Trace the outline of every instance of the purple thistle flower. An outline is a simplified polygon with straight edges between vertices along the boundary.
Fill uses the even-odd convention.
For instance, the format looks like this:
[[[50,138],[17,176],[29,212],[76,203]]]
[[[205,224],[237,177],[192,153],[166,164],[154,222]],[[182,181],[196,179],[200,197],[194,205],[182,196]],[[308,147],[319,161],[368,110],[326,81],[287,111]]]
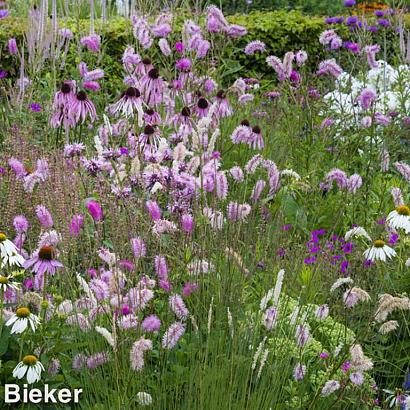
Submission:
[[[80,43],[80,44],[85,46],[88,50],[88,51],[96,53],[99,52],[101,43],[101,38],[99,35],[95,34],[91,34],[91,35],[81,38]]]
[[[143,320],[141,326],[144,331],[152,333],[155,333],[159,331],[161,324],[161,322],[159,318],[155,315],[150,315]]]

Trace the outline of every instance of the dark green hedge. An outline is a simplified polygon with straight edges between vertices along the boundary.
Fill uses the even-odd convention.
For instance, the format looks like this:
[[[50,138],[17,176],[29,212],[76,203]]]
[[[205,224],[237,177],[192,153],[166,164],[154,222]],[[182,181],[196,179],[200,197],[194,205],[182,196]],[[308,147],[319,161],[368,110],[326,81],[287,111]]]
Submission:
[[[223,71],[223,80],[227,82],[238,76],[264,78],[270,79],[275,77],[271,69],[265,63],[266,55],[273,54],[281,57],[288,51],[295,51],[302,49],[308,52],[310,69],[314,70],[319,60],[324,57],[324,51],[318,40],[320,33],[327,27],[322,17],[315,17],[304,15],[297,11],[287,11],[253,12],[249,14],[229,16],[228,21],[248,27],[248,35],[234,42],[226,49],[222,57]],[[105,55],[102,68],[106,71],[108,81],[112,80],[115,76],[120,77],[122,73],[121,66],[121,57],[126,45],[133,42],[130,22],[124,19],[117,18],[104,25],[98,20],[95,25],[97,33],[102,34],[105,51]],[[0,41],[1,57],[0,69],[8,70],[12,76],[18,73],[18,67],[15,67],[15,59],[11,58],[6,51],[8,38],[14,37],[21,43],[26,23],[23,19],[8,18],[0,21]],[[250,56],[246,56],[243,50],[246,44],[252,40],[261,40],[267,45],[267,53]],[[81,20],[80,22],[68,21],[59,24],[70,28],[79,35],[85,35],[89,29],[89,20]],[[73,46],[69,64],[66,70],[74,69],[80,58],[85,58],[77,53],[78,49]],[[148,50],[148,54],[155,60],[155,54],[158,50]],[[181,26],[183,16],[181,15],[176,26]],[[67,72],[61,74],[67,76]],[[345,34],[349,33],[345,29]]]

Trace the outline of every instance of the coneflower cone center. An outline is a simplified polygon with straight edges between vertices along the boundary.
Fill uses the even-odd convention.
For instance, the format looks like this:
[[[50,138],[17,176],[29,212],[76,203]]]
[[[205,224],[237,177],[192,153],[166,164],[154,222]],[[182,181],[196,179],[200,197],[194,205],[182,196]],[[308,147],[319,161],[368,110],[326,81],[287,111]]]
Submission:
[[[7,238],[6,234],[5,234],[2,232],[0,232],[0,242],[2,242],[6,240]]]
[[[140,92],[137,88],[133,87],[130,87],[126,90],[125,95],[128,97],[140,97]]]
[[[410,216],[410,208],[405,205],[401,205],[396,208],[397,213],[400,215],[406,216]]]
[[[85,91],[79,91],[77,94],[77,99],[80,101],[85,101],[87,99],[87,95]]]
[[[27,355],[23,358],[22,363],[28,366],[34,366],[37,362],[38,361],[36,357],[37,356],[31,355]]]
[[[383,248],[381,247],[385,246],[385,242],[384,241],[379,239],[380,240],[376,240],[374,243],[374,247],[379,248]]]
[[[9,282],[8,278],[0,275],[0,284],[7,284]]]
[[[198,101],[198,107],[202,109],[206,109],[208,106],[209,105],[206,99],[204,98],[200,98]]]
[[[54,254],[54,250],[52,246],[44,246],[39,250],[39,254],[38,255],[41,260],[52,260]]]
[[[17,317],[22,318],[26,318],[30,316],[30,310],[26,307],[21,307],[16,310],[16,313]]]

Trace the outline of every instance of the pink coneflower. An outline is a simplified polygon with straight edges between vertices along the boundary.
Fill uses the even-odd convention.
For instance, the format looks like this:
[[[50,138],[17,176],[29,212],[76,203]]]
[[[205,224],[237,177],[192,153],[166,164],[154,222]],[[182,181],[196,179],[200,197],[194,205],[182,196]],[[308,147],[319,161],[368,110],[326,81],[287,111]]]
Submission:
[[[222,118],[226,117],[231,116],[233,112],[231,107],[227,98],[224,90],[219,90],[216,96],[217,108],[217,113],[219,118]]]
[[[175,115],[172,120],[174,127],[177,129],[181,128],[181,132],[185,135],[187,135],[191,134],[193,127],[194,123],[191,116],[191,111],[189,107],[186,106],[182,108],[181,112]]]
[[[156,149],[159,145],[160,136],[158,130],[153,126],[149,124],[145,126],[142,134],[140,134],[138,142],[143,150],[147,146],[151,146],[155,148]]]
[[[197,102],[195,106],[195,111],[200,118],[206,117],[208,114],[209,108],[209,104],[205,97],[200,97]]]
[[[48,245],[44,245],[34,253],[30,259],[26,260],[23,266],[26,269],[31,269],[31,271],[37,275],[42,276],[46,273],[52,275],[56,273],[57,268],[64,268],[63,264],[55,259],[54,260],[56,253],[54,247]]]
[[[160,104],[162,102],[163,96],[164,83],[160,76],[158,71],[156,68],[152,68],[147,74],[142,77],[141,81],[141,85],[144,95],[144,99],[147,104],[150,105]]]
[[[180,322],[176,322],[169,326],[169,327],[165,333],[162,340],[162,347],[165,349],[172,349],[176,345],[178,341],[182,336],[185,332],[185,325]]]
[[[75,96],[74,92],[75,82],[69,81],[65,81],[61,86],[60,90],[56,92],[52,106],[54,111],[50,119],[50,123],[53,128],[57,128],[63,125],[67,127],[71,127],[75,125],[75,121],[69,114],[68,109],[71,101]]]
[[[162,122],[160,115],[160,114],[153,109],[151,108],[147,108],[144,113],[143,115],[143,119],[147,125],[160,125]]]
[[[85,91],[81,90],[74,95],[70,100],[68,107],[68,115],[73,118],[75,123],[79,123],[80,119],[83,123],[88,116],[91,122],[93,122],[97,119],[97,115],[95,107],[93,103],[89,99]]]
[[[251,145],[253,149],[258,149],[260,150],[264,148],[264,142],[261,129],[259,126],[254,126],[252,129],[251,135],[250,138],[251,142],[250,146]]]
[[[121,98],[115,103],[109,106],[108,110],[111,114],[116,115],[121,112],[124,116],[133,116],[136,111],[142,126],[143,110],[142,105],[143,103],[140,92],[137,88],[133,87],[129,87],[126,91],[122,93]]]

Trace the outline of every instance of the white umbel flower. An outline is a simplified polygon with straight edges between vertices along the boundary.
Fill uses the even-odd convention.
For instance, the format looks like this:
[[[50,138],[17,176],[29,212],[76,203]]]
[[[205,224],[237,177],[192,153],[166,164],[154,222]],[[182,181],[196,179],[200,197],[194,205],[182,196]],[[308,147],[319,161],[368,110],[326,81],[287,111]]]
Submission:
[[[345,241],[349,241],[352,237],[364,237],[369,240],[371,241],[371,237],[363,227],[358,226],[346,232],[345,237]]]
[[[10,241],[4,233],[0,232],[0,268],[2,268],[6,265],[14,266],[15,265],[21,267],[25,261],[25,260],[18,252],[17,248],[12,241]]]
[[[27,307],[19,307],[16,311],[12,316],[6,323],[6,326],[11,326],[12,324],[11,334],[15,333],[20,334],[24,332],[29,324],[34,333],[40,322],[38,316],[34,315],[30,311]]]
[[[393,211],[389,213],[386,220],[389,226],[394,229],[403,229],[406,233],[410,233],[410,208],[405,205],[400,205]]]
[[[13,371],[13,377],[20,379],[24,378],[26,376],[28,384],[31,384],[40,381],[41,377],[41,372],[44,371],[44,367],[40,361],[38,361],[37,357],[33,355],[26,355],[21,362],[19,362]]]
[[[363,254],[367,260],[369,260],[373,262],[379,260],[383,261],[385,263],[386,259],[390,259],[395,256],[397,255],[394,249],[386,245],[384,241],[379,239],[379,240],[374,241],[373,246],[365,251]]]

